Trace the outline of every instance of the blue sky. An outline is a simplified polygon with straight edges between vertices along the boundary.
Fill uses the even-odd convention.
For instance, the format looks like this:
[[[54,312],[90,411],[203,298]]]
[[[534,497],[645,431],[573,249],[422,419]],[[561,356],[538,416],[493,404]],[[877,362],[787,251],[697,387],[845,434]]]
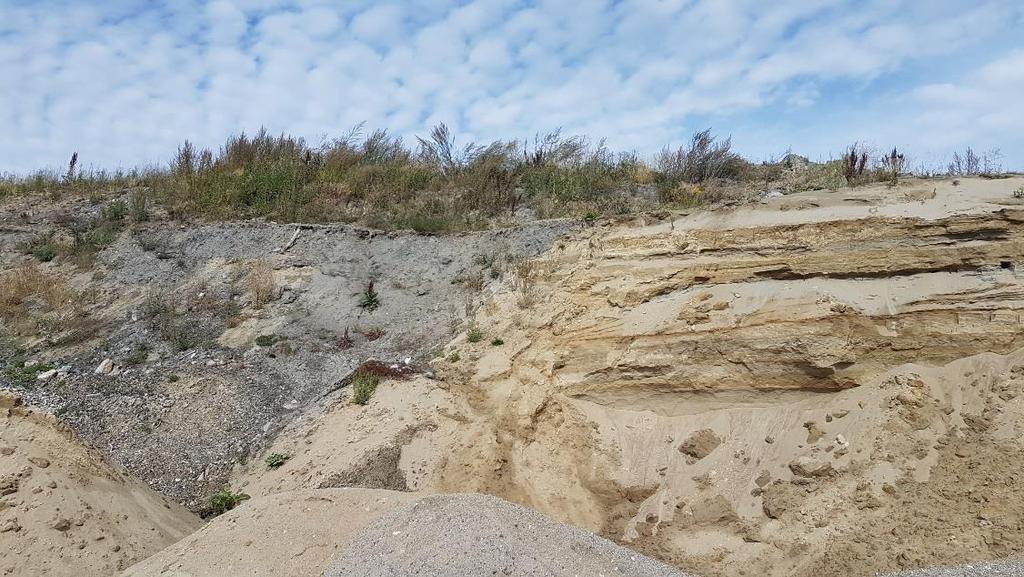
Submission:
[[[340,135],[360,121],[412,139],[438,121],[449,124],[463,141],[523,138],[559,127],[565,132],[606,138],[611,147],[649,155],[705,127],[732,137],[735,148],[752,159],[776,158],[789,149],[818,160],[837,154],[852,141],[906,148],[914,165],[941,166],[956,148],[1000,149],[1005,168],[1024,169],[1024,3],[1017,0],[819,0],[710,0],[528,1],[514,0],[329,2],[318,0],[220,0],[65,2],[0,0],[0,172],[62,166],[75,150],[86,166],[112,168],[163,163],[184,139],[215,148],[230,134],[265,127],[317,140],[326,135]]]

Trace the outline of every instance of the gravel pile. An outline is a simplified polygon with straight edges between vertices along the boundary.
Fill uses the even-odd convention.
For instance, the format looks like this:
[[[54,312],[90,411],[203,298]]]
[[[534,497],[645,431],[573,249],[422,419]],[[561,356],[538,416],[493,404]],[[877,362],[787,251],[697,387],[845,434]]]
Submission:
[[[362,531],[324,573],[324,577],[442,576],[447,577],[496,575],[501,576],[583,576],[686,577],[683,573],[659,562],[580,529],[556,522],[532,510],[491,496],[462,494],[427,497],[386,513]]]

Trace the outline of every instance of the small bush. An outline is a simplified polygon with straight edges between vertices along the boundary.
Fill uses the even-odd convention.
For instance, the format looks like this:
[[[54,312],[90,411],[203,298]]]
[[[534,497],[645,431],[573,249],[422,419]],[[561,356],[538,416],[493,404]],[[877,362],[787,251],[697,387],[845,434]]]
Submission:
[[[217,516],[231,510],[237,506],[242,502],[250,498],[247,494],[239,492],[234,492],[229,488],[224,488],[210,497],[208,506],[206,510],[207,516]]]
[[[286,463],[290,459],[290,455],[281,453],[273,453],[264,460],[269,469],[275,469],[280,467]]]
[[[370,279],[366,287],[362,293],[358,305],[359,307],[370,312],[372,312],[381,306],[379,296],[374,286],[375,282],[373,279]]]
[[[1019,199],[1024,199],[1024,186],[1021,186],[1014,190],[1012,194],[1014,198]]]
[[[491,342],[492,347],[493,346],[500,346],[504,344],[504,343],[503,339],[499,338],[494,338]]]
[[[476,343],[482,340],[483,336],[482,332],[478,328],[474,326],[467,331],[467,341],[471,343]]]
[[[132,351],[125,361],[127,365],[132,366],[144,363],[148,357],[150,348],[146,343],[142,343],[134,347]]]
[[[269,347],[275,344],[280,338],[276,335],[271,334],[269,335],[260,335],[255,338],[255,345],[262,347]]]
[[[352,380],[353,392],[352,402],[359,405],[366,405],[369,401],[376,389],[381,378],[375,374],[364,371],[357,371]]]
[[[460,361],[461,359],[460,355],[458,351],[454,351],[449,355],[447,360],[452,363],[456,363]]]
[[[5,372],[8,379],[24,386],[32,386],[37,380],[37,374],[48,371],[54,368],[49,363],[41,362],[35,364],[31,366],[25,366],[25,360],[20,357],[15,357]]]
[[[245,280],[245,284],[253,304],[254,308],[261,308],[273,300],[276,291],[276,287],[271,266],[267,260],[259,260],[254,263]]]
[[[169,383],[175,383],[179,381],[179,376],[175,374],[172,374],[168,375],[167,379]]]

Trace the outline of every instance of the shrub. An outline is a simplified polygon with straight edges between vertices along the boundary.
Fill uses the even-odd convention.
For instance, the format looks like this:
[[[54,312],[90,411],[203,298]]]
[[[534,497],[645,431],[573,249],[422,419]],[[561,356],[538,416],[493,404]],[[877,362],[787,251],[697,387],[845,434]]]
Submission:
[[[233,509],[245,500],[251,497],[244,493],[232,491],[230,487],[221,490],[210,497],[206,511],[207,516],[217,516]]]
[[[492,347],[493,346],[500,346],[504,344],[504,343],[503,339],[499,338],[494,338],[491,342]]]
[[[277,335],[269,334],[271,335],[260,335],[255,338],[255,345],[262,347],[269,347],[275,344],[278,340]]]
[[[374,286],[374,279],[370,279],[366,287],[362,293],[358,305],[359,307],[370,312],[372,312],[380,306],[380,301],[379,296]]]
[[[271,469],[275,469],[280,467],[286,463],[290,459],[290,455],[281,453],[271,453],[265,460],[266,465]]]
[[[1012,194],[1014,198],[1019,199],[1024,199],[1024,186],[1021,186],[1014,190]]]
[[[482,332],[475,326],[471,326],[467,332],[467,341],[471,343],[476,343],[482,340],[483,336]]]
[[[369,401],[376,389],[381,378],[375,374],[365,371],[357,371],[353,377],[352,383],[353,389],[353,403],[360,405],[366,405]]]
[[[25,360],[19,356],[13,359],[5,372],[7,378],[16,383],[26,386],[30,386],[36,383],[38,374],[50,370],[54,367],[47,362],[39,362],[30,366],[25,366]]]
[[[58,254],[58,247],[54,239],[54,234],[52,233],[40,234],[28,241],[20,245],[19,248],[23,254],[32,255],[38,262],[48,262],[54,259]]]
[[[675,150],[663,149],[657,160],[658,167],[665,179],[670,182],[685,182],[696,184],[712,179],[733,176],[737,173],[741,158],[731,151],[731,137],[721,141],[711,134],[711,128],[694,134],[689,143]]]
[[[868,162],[868,152],[859,147],[858,143],[853,143],[847,150],[843,158],[844,177],[845,177],[847,184],[853,185],[864,175]]]
[[[245,285],[255,308],[261,308],[273,300],[276,291],[276,287],[271,266],[268,261],[260,259],[254,262],[245,279]]]

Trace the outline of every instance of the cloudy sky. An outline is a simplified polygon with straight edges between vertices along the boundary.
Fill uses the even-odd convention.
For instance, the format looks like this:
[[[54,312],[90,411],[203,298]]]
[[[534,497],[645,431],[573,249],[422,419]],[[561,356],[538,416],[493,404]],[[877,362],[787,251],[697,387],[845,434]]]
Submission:
[[[338,135],[360,121],[411,138],[443,120],[464,140],[518,139],[561,126],[567,132],[607,138],[612,147],[650,154],[704,126],[732,136],[737,150],[755,159],[779,156],[789,148],[813,158],[829,158],[853,140],[905,147],[916,162],[939,164],[956,148],[1001,149],[1005,166],[1024,170],[1024,3],[1017,0],[616,0],[323,1],[319,0],[42,1],[0,0],[0,172],[61,166],[77,150],[86,166],[117,168],[165,162],[183,139],[215,147],[229,134],[265,127],[318,140],[323,134]]]

